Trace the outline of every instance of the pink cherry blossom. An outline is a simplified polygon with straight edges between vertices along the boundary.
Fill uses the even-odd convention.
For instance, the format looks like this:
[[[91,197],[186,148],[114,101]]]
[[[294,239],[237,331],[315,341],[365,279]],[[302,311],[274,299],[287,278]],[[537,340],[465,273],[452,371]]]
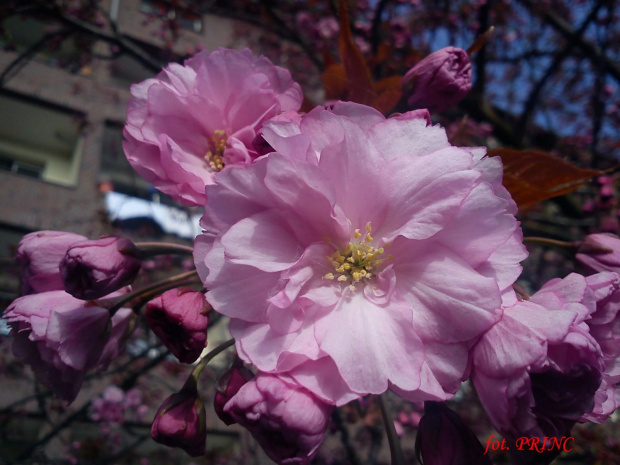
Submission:
[[[240,51],[220,49],[213,52],[202,52],[185,61],[184,65],[172,63],[156,77],[132,86],[132,96],[128,108],[124,147],[128,160],[141,176],[163,192],[188,205],[202,205],[205,201],[204,186],[213,183],[214,174],[226,166],[249,163],[258,155],[252,145],[257,130],[265,121],[283,111],[299,109],[303,98],[299,85],[293,81],[288,71],[274,65],[265,57],[255,58],[247,48]]]
[[[231,318],[230,328],[239,356],[265,373],[286,373],[327,403],[341,405],[360,396],[392,390],[411,401],[448,399],[458,388],[467,368],[469,347],[498,319],[501,302],[516,300],[509,290],[521,271],[519,263],[525,256],[515,205],[501,183],[501,161],[484,157],[484,150],[451,147],[442,128],[428,125],[427,112],[406,114],[388,119],[369,107],[350,103],[337,103],[329,109],[317,108],[300,120],[268,123],[262,131],[263,138],[276,151],[246,167],[227,170],[218,175],[217,185],[207,186],[208,201],[202,225],[206,231],[195,242],[195,262],[213,308]]]
[[[609,388],[604,376],[605,364],[600,346],[590,332],[587,322],[594,309],[595,300],[594,295],[583,276],[572,274],[562,280],[556,279],[547,283],[530,299],[505,308],[502,319],[485,334],[473,351],[473,381],[480,399],[494,425],[501,434],[514,439],[522,436],[535,437],[554,437],[566,435],[575,422],[591,419],[593,413],[602,414],[602,404],[607,401]]]
[[[7,309],[4,315],[12,329],[13,337],[13,351],[15,356],[31,366],[38,380],[49,387],[62,399],[71,403],[79,393],[86,371],[109,363],[109,356],[120,351],[116,346],[122,340],[115,328],[127,328],[129,318],[132,312],[128,309],[120,309],[111,320],[108,309],[98,306],[96,302],[86,302],[76,299],[63,291],[51,291],[17,298]]]
[[[309,463],[323,441],[333,407],[322,402],[305,389],[288,379],[266,374],[261,373],[241,386],[238,391],[224,406],[224,413],[229,415],[240,424],[248,429],[271,459],[282,465],[305,464]]]
[[[589,235],[583,240],[578,249],[576,256],[576,260],[584,267],[587,272],[592,273],[603,271],[607,271],[620,272],[620,237],[614,234],[599,233]]]
[[[602,352],[604,365],[603,376],[603,382],[595,400],[595,406],[591,412],[584,416],[585,419],[598,423],[604,422],[620,405],[620,348],[620,274],[611,272],[603,272],[586,277],[586,282],[595,300],[595,307],[586,323],[589,327],[590,333],[600,346]]]
[[[28,234],[23,237],[18,246],[16,259],[22,268],[22,292],[26,294],[64,289],[60,273],[59,266],[69,247],[75,243],[88,239],[83,236],[69,232],[43,230]]]

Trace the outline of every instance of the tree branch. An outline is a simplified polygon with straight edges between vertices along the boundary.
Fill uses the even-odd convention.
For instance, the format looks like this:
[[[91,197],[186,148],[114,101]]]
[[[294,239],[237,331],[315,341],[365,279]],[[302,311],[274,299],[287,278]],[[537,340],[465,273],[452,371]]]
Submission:
[[[69,32],[63,29],[63,30],[46,34],[24,51],[17,56],[5,69],[0,76],[0,89],[14,76],[18,73],[37,52],[43,48],[48,41],[56,37],[63,35],[70,36]]]
[[[546,71],[533,88],[525,104],[524,109],[519,119],[517,127],[517,137],[521,139],[524,135],[529,121],[538,103],[540,95],[546,83],[559,69],[563,61],[570,55],[572,51],[581,39],[583,34],[590,23],[595,19],[598,12],[603,5],[604,0],[600,0],[590,12],[576,33],[573,34],[562,51],[556,55],[552,62],[549,66]]]
[[[599,47],[590,41],[582,37],[576,32],[572,28],[566,21],[551,11],[545,10],[541,11],[538,3],[533,0],[517,0],[532,12],[540,12],[544,19],[569,41],[574,39],[577,46],[581,48],[585,56],[591,60],[598,60],[605,68],[606,72],[613,76],[620,84],[620,65],[607,58]],[[604,0],[600,3],[604,3],[609,0]]]

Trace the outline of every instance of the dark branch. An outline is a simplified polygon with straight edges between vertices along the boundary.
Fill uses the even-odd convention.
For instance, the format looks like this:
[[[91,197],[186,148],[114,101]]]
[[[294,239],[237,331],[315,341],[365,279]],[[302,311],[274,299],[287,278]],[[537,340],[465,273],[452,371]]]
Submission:
[[[48,41],[60,36],[69,36],[69,34],[66,30],[62,30],[47,34],[46,34],[24,51],[17,56],[5,69],[0,76],[0,88],[2,87],[26,65],[31,58],[35,55],[45,46]]]
[[[611,74],[620,84],[620,66],[606,57],[601,49],[597,45],[586,39],[572,29],[572,27],[563,19],[552,12],[547,10],[541,11],[536,1],[530,0],[517,0],[533,12],[539,12],[549,24],[555,28],[567,40],[575,40],[577,46],[581,48],[585,56],[594,61],[595,60],[601,63],[604,67],[607,73]],[[599,3],[607,3],[608,0],[604,0]]]
[[[604,1],[600,0],[594,7],[583,22],[578,31],[572,35],[562,51],[556,55],[552,62],[549,66],[546,71],[533,88],[524,107],[524,110],[519,120],[517,128],[517,137],[522,138],[527,128],[527,125],[539,101],[540,94],[548,80],[559,70],[562,63],[572,52],[582,38],[583,34],[590,23],[595,19],[598,12],[603,5]]]

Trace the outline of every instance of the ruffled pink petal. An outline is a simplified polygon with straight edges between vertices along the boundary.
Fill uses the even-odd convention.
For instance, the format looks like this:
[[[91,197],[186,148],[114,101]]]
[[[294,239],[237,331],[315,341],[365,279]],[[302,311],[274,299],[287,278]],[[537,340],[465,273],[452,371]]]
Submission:
[[[323,173],[315,166],[299,163],[277,153],[269,155],[269,164],[265,178],[265,184],[278,203],[282,211],[287,212],[284,216],[289,218],[289,225],[294,228],[296,237],[301,243],[308,244],[312,242],[322,241],[327,237],[336,242],[343,242],[349,235],[349,225],[345,216],[335,204],[335,192],[325,178]]]
[[[217,186],[206,185],[206,194],[209,200],[205,207],[205,214],[201,220],[201,226],[205,229],[214,232],[227,227],[245,218],[275,206],[275,202],[272,197],[264,182],[267,166],[267,158],[256,160],[254,169],[250,170],[235,166],[226,169],[218,174]]]
[[[240,318],[252,322],[266,322],[267,300],[271,297],[272,289],[280,285],[280,279],[278,273],[266,273],[254,267],[233,264],[225,259],[224,249],[220,242],[216,241],[211,250],[206,256],[205,263],[210,271],[205,283],[206,287],[210,289],[206,294],[207,301],[212,305],[215,310],[231,318]]]
[[[522,233],[520,228],[517,228],[510,237],[489,256],[488,260],[476,267],[476,271],[481,274],[496,280],[499,288],[503,291],[503,306],[509,306],[516,303],[516,297],[512,289],[512,285],[518,278],[522,271],[522,266],[519,264],[528,257],[528,252],[522,242]]]
[[[226,258],[236,264],[251,266],[267,272],[281,271],[290,268],[300,257],[299,245],[296,238],[280,214],[272,210],[256,214],[240,221],[230,228],[221,238],[221,243],[225,250]]]
[[[373,144],[389,159],[401,157],[417,157],[427,155],[450,146],[444,129],[439,126],[427,126],[426,118],[420,118],[418,113],[410,112],[386,120],[375,125],[369,132],[369,137]]]
[[[412,357],[411,354],[422,354],[424,349],[419,337],[411,329],[411,309],[403,302],[398,302],[394,298],[386,308],[375,305],[368,301],[362,293],[350,292],[345,295],[331,313],[315,323],[316,338],[321,349],[335,361],[340,370],[341,375],[351,389],[358,392],[378,394],[384,392],[388,387],[388,381],[399,387],[408,390],[416,389],[420,382],[419,374],[423,357]],[[347,332],[345,338],[333,328],[341,328]]]
[[[479,184],[472,190],[464,200],[449,227],[445,228],[437,235],[436,239],[465,258],[472,267],[476,268],[484,263],[497,248],[506,243],[518,226],[517,222],[514,216],[506,211],[506,201],[493,195],[493,190],[489,184]]]
[[[499,317],[495,315],[499,310],[501,301],[496,282],[475,272],[460,256],[438,244],[424,250],[420,249],[411,256],[399,253],[406,245],[407,240],[396,242],[391,250],[395,257],[394,269],[398,278],[397,289],[413,310],[413,326],[417,334],[425,341],[437,341],[445,343],[455,343],[469,340],[479,335],[493,324]]]
[[[354,392],[344,380],[340,373],[339,369],[330,357],[324,357],[317,360],[310,360],[297,367],[292,371],[288,373],[296,381],[322,400],[332,405],[341,406],[346,404],[363,396],[364,394]]]
[[[381,226],[378,233],[387,241],[393,240],[398,234],[413,239],[427,239],[438,232],[453,220],[460,207],[473,188],[479,176],[476,171],[471,170],[471,158],[468,153],[452,148],[444,150],[452,152],[437,157],[433,156],[412,160],[404,158],[397,158],[389,163],[389,176],[385,182],[391,199],[386,220]]]

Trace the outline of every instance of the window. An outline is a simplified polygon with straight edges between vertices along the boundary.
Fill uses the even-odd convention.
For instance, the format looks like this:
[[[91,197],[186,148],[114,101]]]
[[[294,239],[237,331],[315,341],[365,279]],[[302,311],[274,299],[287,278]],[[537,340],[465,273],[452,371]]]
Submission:
[[[10,157],[10,154],[5,154],[0,151],[0,170],[7,171],[36,178],[41,178],[45,167],[44,163],[30,162],[22,160],[16,160]]]
[[[83,124],[83,117],[80,113],[10,93],[0,93],[0,165],[0,170],[36,178],[62,185],[73,186],[77,184],[81,154],[81,128]]]

